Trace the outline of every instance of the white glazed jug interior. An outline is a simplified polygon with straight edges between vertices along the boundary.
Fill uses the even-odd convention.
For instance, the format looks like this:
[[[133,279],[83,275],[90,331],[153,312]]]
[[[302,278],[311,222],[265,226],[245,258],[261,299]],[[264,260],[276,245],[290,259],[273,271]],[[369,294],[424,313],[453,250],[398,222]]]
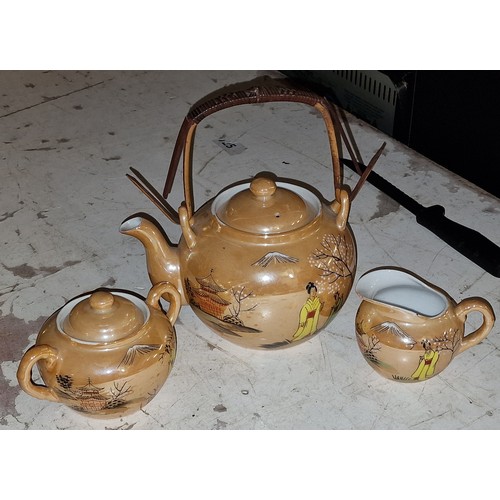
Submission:
[[[356,288],[356,292],[361,298],[376,302],[398,307],[424,316],[433,317],[440,315],[447,309],[447,299],[443,294],[425,284],[416,277],[403,271],[395,269],[377,269],[366,273],[359,279]]]

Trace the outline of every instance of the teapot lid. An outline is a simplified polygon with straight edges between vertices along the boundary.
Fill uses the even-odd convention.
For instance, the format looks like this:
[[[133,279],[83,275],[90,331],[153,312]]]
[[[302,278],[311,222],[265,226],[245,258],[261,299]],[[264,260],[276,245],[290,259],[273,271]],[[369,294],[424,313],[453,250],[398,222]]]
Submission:
[[[258,175],[248,184],[241,185],[231,188],[217,196],[212,207],[212,212],[226,225],[239,230],[257,234],[276,234],[294,230],[305,226],[311,222],[319,215],[321,208],[320,200],[309,190],[289,183],[277,182],[266,176]]]
[[[126,293],[103,291],[97,291],[91,294],[72,301],[62,308],[58,316],[58,327],[66,334],[79,341],[108,343],[121,339],[139,331],[147,320],[149,314],[146,304],[135,297]]]

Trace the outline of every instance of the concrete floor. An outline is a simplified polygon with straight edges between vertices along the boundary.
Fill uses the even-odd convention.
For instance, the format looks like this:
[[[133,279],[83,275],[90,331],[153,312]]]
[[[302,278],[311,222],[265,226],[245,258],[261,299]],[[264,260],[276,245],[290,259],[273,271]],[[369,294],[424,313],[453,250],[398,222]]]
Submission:
[[[43,321],[72,297],[100,287],[127,289],[145,296],[150,287],[141,244],[119,233],[120,222],[133,213],[148,212],[160,221],[172,241],[177,241],[181,233],[124,176],[133,165],[161,190],[178,129],[191,104],[210,92],[230,83],[248,80],[264,72],[248,71],[97,71],[0,72],[0,182],[0,429],[467,429],[500,429],[500,340],[498,323],[485,341],[457,357],[443,373],[425,382],[404,385],[382,378],[367,365],[355,343],[354,316],[361,300],[352,291],[343,309],[327,329],[305,343],[286,350],[263,352],[238,348],[207,329],[187,306],[183,308],[176,326],[179,348],[173,371],[161,391],[142,411],[122,419],[92,420],[59,404],[32,398],[20,390],[15,376],[20,357],[34,342]],[[222,187],[265,169],[312,184],[331,200],[330,160],[322,123],[315,112],[297,104],[274,104],[230,109],[207,118],[197,134],[195,158],[195,196],[199,205],[214,196]],[[470,296],[484,296],[500,314],[500,280],[488,274],[415,222],[414,216],[367,183],[352,205],[350,220],[358,244],[358,277],[371,268],[390,265],[407,268],[447,291],[457,301]],[[350,126],[363,159],[366,163],[384,140],[388,144],[375,170],[426,206],[440,202],[449,217],[477,230],[500,245],[500,201],[355,118],[349,116]],[[230,156],[213,142],[222,137],[242,144],[246,148],[242,154]],[[182,200],[181,179],[178,175],[170,202],[176,207]],[[352,188],[359,177],[346,168],[345,180]],[[467,329],[476,328],[478,319],[471,314]]]

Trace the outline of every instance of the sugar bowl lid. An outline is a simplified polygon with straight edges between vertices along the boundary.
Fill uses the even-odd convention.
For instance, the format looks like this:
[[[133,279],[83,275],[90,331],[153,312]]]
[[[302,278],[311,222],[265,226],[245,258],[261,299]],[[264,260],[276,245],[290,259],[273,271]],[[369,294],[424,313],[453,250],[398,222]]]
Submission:
[[[322,209],[318,198],[311,191],[298,186],[282,182],[276,182],[267,175],[257,175],[250,183],[233,187],[219,194],[214,201],[212,211],[224,225],[243,231],[258,234],[276,234],[294,230],[302,227],[313,221]]]
[[[149,315],[148,309],[144,302],[133,295],[121,292],[113,292],[100,290],[85,296],[75,299],[64,306],[59,313],[57,319],[58,329],[77,341],[93,343],[109,343],[129,336],[139,331],[147,320]]]

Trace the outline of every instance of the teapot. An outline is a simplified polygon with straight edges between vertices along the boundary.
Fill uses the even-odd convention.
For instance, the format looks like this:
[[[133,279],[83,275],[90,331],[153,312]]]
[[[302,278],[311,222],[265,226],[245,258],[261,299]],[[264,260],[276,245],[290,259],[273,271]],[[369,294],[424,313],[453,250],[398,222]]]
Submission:
[[[177,341],[174,327],[181,305],[179,292],[172,284],[161,282],[152,287],[145,301],[128,292],[101,290],[72,299],[47,319],[38,334],[35,345],[29,348],[23,356],[18,367],[17,376],[20,387],[28,394],[36,398],[61,403],[89,417],[100,418],[118,418],[142,409],[158,392],[170,374],[176,355]],[[32,372],[35,363],[45,385],[34,384]],[[163,312],[160,302],[162,295],[169,298],[170,303],[167,313]]]
[[[356,313],[356,335],[358,346],[364,358],[376,372],[389,379],[401,382],[414,382],[423,381],[435,376],[444,370],[455,356],[484,340],[494,326],[495,317],[492,307],[485,299],[478,297],[466,298],[457,304],[445,291],[406,270],[397,268],[378,268],[365,273],[356,283],[356,293],[363,299]],[[479,312],[483,317],[483,322],[479,328],[464,336],[465,324],[468,315],[473,312]]]
[[[329,324],[342,307],[351,289],[356,270],[357,253],[354,235],[348,223],[351,200],[349,188],[342,185],[337,138],[334,121],[338,122],[333,107],[326,99],[311,91],[286,83],[268,82],[233,91],[224,89],[221,95],[207,98],[192,106],[181,127],[172,156],[163,196],[134,182],[172,221],[180,224],[183,233],[177,246],[169,245],[155,220],[141,216],[130,216],[120,226],[121,233],[135,237],[144,244],[148,272],[152,282],[169,281],[178,287],[184,305],[188,304],[207,327],[227,340],[244,347],[266,349],[289,347],[311,338]],[[282,180],[265,172],[225,188],[211,200],[195,211],[192,184],[192,157],[195,129],[202,119],[216,111],[243,104],[264,103],[276,101],[299,102],[312,106],[320,112],[326,126],[333,166],[334,201],[327,202],[311,187],[298,181]],[[182,150],[183,158],[184,201],[177,212],[164,200],[171,189]]]

